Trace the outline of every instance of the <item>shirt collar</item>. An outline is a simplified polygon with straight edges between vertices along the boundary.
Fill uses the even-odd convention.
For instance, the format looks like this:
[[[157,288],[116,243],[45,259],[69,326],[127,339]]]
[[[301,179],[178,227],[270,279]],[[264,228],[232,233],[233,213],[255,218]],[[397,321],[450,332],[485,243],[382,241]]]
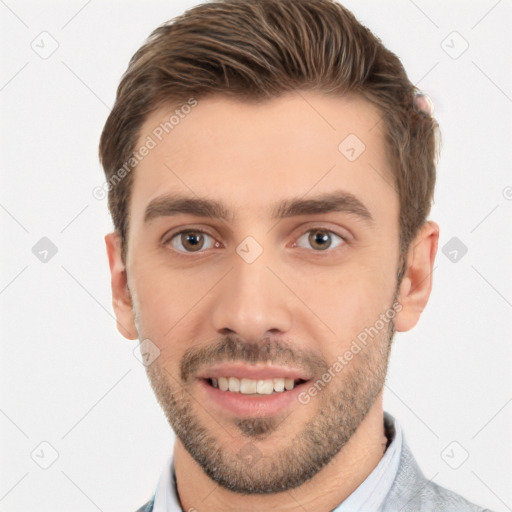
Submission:
[[[158,483],[154,498],[153,512],[182,512],[177,492],[174,466],[172,454],[165,465],[165,466]]]
[[[388,440],[388,446],[384,455],[376,467],[352,494],[337,507],[332,512],[354,512],[372,510],[379,512],[386,496],[390,490],[397,473],[402,449],[402,430],[397,421],[389,414],[384,412],[384,427],[386,436]],[[153,512],[182,512],[177,492],[173,459],[172,454],[166,463],[157,486],[154,498]]]
[[[402,449],[402,431],[400,426],[389,413],[384,413],[384,427],[386,436],[388,439],[388,446],[384,455],[375,468],[353,493],[336,508],[332,512],[355,512],[373,510],[371,511],[381,512],[381,507],[397,475]]]

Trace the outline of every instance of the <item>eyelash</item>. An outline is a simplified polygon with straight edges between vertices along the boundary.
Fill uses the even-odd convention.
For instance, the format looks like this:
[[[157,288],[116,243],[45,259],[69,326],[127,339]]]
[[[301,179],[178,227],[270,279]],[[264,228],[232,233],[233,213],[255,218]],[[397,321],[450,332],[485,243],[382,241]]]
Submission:
[[[311,249],[313,253],[318,253],[318,257],[326,257],[331,255],[338,250],[343,249],[348,241],[346,237],[332,230],[322,226],[314,226],[306,231],[296,239],[299,240],[306,235],[315,231],[321,231],[335,236],[341,239],[341,243],[337,247],[331,248],[330,247],[324,250],[317,250]],[[167,246],[178,236],[186,233],[201,234],[206,235],[214,239],[216,238],[205,230],[189,228],[172,234],[165,238],[163,245]],[[182,251],[171,248],[181,256],[190,257],[186,255],[202,254],[209,249],[203,250],[203,249],[196,251]]]

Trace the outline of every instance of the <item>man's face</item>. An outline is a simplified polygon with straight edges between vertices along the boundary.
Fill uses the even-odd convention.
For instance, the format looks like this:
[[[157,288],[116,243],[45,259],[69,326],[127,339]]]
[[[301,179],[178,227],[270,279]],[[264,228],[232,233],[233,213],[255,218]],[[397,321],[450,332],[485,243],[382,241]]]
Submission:
[[[176,109],[160,110],[149,117],[141,130],[138,147],[150,136],[159,142],[136,168],[131,200],[126,271],[135,319],[125,316],[122,323],[135,326],[140,340],[148,339],[160,349],[160,356],[146,368],[154,391],[178,439],[212,479],[235,492],[275,492],[292,488],[312,477],[338,453],[364,419],[383,386],[393,325],[388,314],[396,296],[399,255],[399,199],[394,187],[377,110],[360,98],[334,98],[314,93],[300,93],[257,104],[242,103],[217,96],[202,100],[160,143],[152,131]],[[222,203],[227,214],[225,219],[195,214],[190,207],[197,198]],[[312,202],[330,194],[342,197],[338,209]],[[190,198],[188,212],[176,212],[169,196]],[[295,389],[281,391],[284,380],[293,379]],[[213,386],[226,386],[222,378],[231,378],[232,391]],[[307,391],[320,379],[316,394]],[[303,203],[301,207],[288,208],[294,200]],[[352,351],[351,361],[343,355]]]

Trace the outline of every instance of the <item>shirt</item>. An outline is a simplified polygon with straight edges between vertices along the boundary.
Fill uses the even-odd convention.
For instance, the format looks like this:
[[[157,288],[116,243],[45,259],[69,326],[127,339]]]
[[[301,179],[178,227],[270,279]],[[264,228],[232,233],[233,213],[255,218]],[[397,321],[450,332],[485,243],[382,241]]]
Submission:
[[[394,481],[398,470],[402,448],[402,430],[397,421],[388,413],[384,413],[384,427],[386,436],[388,440],[388,446],[382,458],[374,469],[352,494],[331,512],[366,512],[370,511],[381,512],[385,497],[389,492]],[[183,512],[178,499],[172,454],[168,461],[165,465],[157,486],[154,498],[153,512]]]

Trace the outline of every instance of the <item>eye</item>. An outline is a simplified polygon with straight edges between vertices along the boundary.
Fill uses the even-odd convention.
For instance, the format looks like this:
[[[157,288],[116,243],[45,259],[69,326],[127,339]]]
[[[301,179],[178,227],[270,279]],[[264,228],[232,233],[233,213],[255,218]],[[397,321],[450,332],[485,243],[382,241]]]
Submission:
[[[201,230],[190,229],[181,231],[170,236],[168,240],[163,243],[166,245],[171,245],[172,249],[182,253],[199,253],[205,250],[213,248],[218,248],[223,245],[217,241],[210,235]],[[303,247],[304,242],[317,252],[321,252],[335,249],[343,245],[346,241],[344,237],[328,229],[320,227],[316,227],[309,230],[301,236],[298,239],[293,245],[293,247]]]
[[[186,230],[175,234],[166,243],[171,245],[173,249],[177,250],[179,252],[199,252],[204,249],[208,249],[220,246],[219,242],[214,241],[213,237],[203,231],[197,230]],[[207,242],[209,238],[211,241]]]
[[[345,242],[345,238],[327,229],[319,227],[320,228],[313,228],[302,235],[294,245],[295,246],[302,241],[306,240],[307,245],[308,244],[314,249],[318,251],[324,251],[328,249],[334,249],[344,244]]]

